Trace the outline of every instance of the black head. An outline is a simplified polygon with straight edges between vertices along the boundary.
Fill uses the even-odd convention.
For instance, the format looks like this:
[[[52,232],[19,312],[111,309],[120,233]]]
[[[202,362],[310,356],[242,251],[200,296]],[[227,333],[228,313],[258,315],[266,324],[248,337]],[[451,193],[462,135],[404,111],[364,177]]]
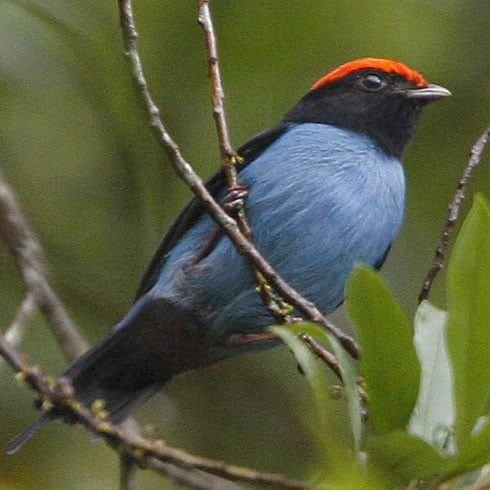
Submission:
[[[421,74],[400,63],[391,60],[364,58],[342,65],[316,82],[309,93],[282,119],[286,123],[300,123],[309,122],[330,124],[362,133],[371,137],[389,154],[400,158],[412,134],[421,109],[429,102],[452,94],[446,89],[436,85],[429,85]]]

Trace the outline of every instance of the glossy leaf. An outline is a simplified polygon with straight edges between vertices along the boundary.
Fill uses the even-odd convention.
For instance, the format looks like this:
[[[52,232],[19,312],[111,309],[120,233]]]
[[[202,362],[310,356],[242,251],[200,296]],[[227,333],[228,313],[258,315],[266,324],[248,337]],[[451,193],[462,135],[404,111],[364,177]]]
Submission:
[[[327,442],[328,426],[328,421],[327,412],[332,401],[330,396],[328,379],[324,367],[318,359],[290,326],[273,326],[268,329],[282,339],[293,352],[300,367],[304,373],[311,387],[318,419],[318,425],[319,429],[316,433],[318,442],[324,454],[328,454],[329,447]]]
[[[271,331],[280,337],[293,351],[312,388],[320,421],[323,426],[322,430],[324,437],[332,433],[332,428],[328,426],[327,408],[331,405],[330,383],[326,373],[326,367],[297,335],[308,334],[324,345],[330,344],[336,356],[343,373],[343,388],[348,407],[350,432],[353,440],[352,447],[356,452],[359,448],[362,432],[361,407],[357,382],[357,372],[350,358],[335,338],[319,326],[309,323],[302,323],[278,327],[270,327]],[[323,444],[331,445],[331,441],[323,441]]]
[[[360,371],[366,382],[369,398],[370,421],[378,434],[406,428],[416,400],[418,391],[420,369],[412,341],[412,329],[404,313],[384,282],[376,272],[364,266],[359,266],[352,273],[346,289],[346,307],[350,317],[355,324],[362,348],[360,363]]]
[[[447,313],[425,300],[419,307],[415,316],[415,327],[414,340],[417,353],[421,366],[421,384],[416,406],[410,421],[409,432],[420,437],[427,442],[449,452],[455,448],[450,442],[451,428],[455,422],[454,392],[452,368],[450,363],[446,340],[447,324]]]
[[[473,205],[459,233],[448,265],[447,282],[448,311],[449,315],[448,334],[448,344],[453,365],[455,379],[457,420],[456,425],[456,434],[459,445],[465,445],[478,418],[488,409],[488,399],[490,392],[490,221],[490,212],[487,201],[478,194],[474,200]]]
[[[361,415],[362,407],[360,398],[358,381],[359,377],[357,368],[354,364],[353,360],[337,340],[336,338],[323,331],[324,335],[328,337],[329,341],[341,367],[343,372],[343,387],[349,410],[349,417],[353,440],[353,445],[356,452],[360,449],[361,440],[363,428],[362,416]]]
[[[468,442],[460,448],[456,457],[447,462],[441,473],[445,476],[451,476],[464,473],[482,467],[490,462],[490,425],[487,421],[478,433],[468,440]]]
[[[391,484],[405,484],[415,479],[429,478],[433,475],[437,475],[439,470],[445,463],[444,458],[440,456],[434,448],[424,441],[403,431],[397,431],[381,436],[370,437],[368,445],[368,453],[369,463],[375,467],[375,470],[379,471],[389,480]]]

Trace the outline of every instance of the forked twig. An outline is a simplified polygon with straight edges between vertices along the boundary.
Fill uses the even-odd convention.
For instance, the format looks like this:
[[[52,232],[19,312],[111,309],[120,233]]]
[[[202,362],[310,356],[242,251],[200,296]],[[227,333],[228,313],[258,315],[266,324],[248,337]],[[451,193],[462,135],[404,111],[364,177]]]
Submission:
[[[237,185],[237,175],[233,160],[236,158],[236,154],[232,146],[227,124],[224,103],[225,98],[219,62],[216,34],[210,10],[209,0],[197,0],[198,8],[198,21],[203,29],[205,36],[206,47],[208,56],[208,72],[211,82],[213,106],[213,114],[215,121],[218,134],[218,140],[222,159],[229,181],[229,186],[233,187]]]
[[[203,29],[206,44],[208,64],[208,72],[211,83],[211,88],[213,108],[213,115],[216,126],[223,168],[227,178],[229,191],[239,188],[239,179],[236,165],[241,163],[231,144],[227,122],[224,101],[225,97],[220,67],[216,35],[210,8],[210,0],[197,0],[198,10],[198,21]],[[252,263],[259,293],[265,306],[277,321],[281,323],[288,321],[288,312],[281,305],[281,300],[272,290],[258,268]],[[245,208],[242,201],[240,206],[235,206],[234,212],[239,229],[253,247],[253,241],[252,231],[247,219]]]
[[[309,347],[311,351],[325,363],[337,376],[343,382],[343,372],[341,367],[338,363],[336,356],[327,349],[320,343],[314,339],[311,335],[305,334],[301,334],[300,337]]]
[[[144,439],[135,434],[128,433],[107,421],[99,417],[72,397],[67,389],[66,384],[61,382],[53,387],[53,383],[45,379],[37,369],[33,369],[24,363],[20,356],[16,353],[0,333],[0,354],[21,378],[44,399],[48,400],[64,411],[74,414],[77,421],[105,440],[112,447],[129,457],[141,467],[151,467],[151,460],[155,459],[163,463],[169,463],[184,469],[203,470],[214,475],[264,484],[273,485],[278,488],[301,490],[308,488],[307,484],[303,482],[289,479],[281,475],[259,472],[249,468],[228,464],[222,461],[217,461],[190,454],[180,449],[166,446],[159,442],[151,442]]]
[[[5,181],[0,178],[0,237],[6,244],[17,265],[23,280],[28,295],[32,297],[46,319],[53,333],[67,358],[71,361],[80,356],[89,346],[69,317],[63,305],[51,287],[47,278],[44,254],[41,245],[27,223],[21,211],[13,192]]]
[[[124,453],[119,456],[120,474],[120,479],[119,486],[120,490],[136,490],[136,476],[138,468],[133,458],[128,456],[128,455]]]
[[[160,145],[167,155],[175,171],[201,200],[209,213],[228,235],[240,253],[249,259],[257,269],[285,301],[294,306],[311,321],[318,323],[335,336],[344,347],[354,358],[358,357],[359,349],[355,340],[326,319],[314,304],[301,295],[284,281],[257,250],[247,239],[240,230],[235,220],[230,217],[221,207],[210,193],[203,182],[183,156],[178,145],[169,134],[160,117],[160,112],[151,95],[148,86],[143,70],[137,44],[138,35],[136,30],[131,0],[119,0],[121,23],[126,54],[131,66],[132,75],[138,87],[150,119],[150,125]]]
[[[27,323],[36,308],[36,302],[33,294],[28,292],[17,311],[17,313],[14,319],[5,331],[4,336],[11,346],[14,348],[18,347],[22,340],[26,329]],[[4,364],[3,358],[0,358],[0,368],[2,368]]]

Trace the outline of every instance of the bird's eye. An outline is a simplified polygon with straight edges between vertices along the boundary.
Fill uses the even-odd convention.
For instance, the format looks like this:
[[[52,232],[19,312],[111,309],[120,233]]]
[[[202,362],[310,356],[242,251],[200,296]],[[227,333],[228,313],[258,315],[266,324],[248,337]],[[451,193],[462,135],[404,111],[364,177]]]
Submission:
[[[361,83],[364,88],[369,90],[371,91],[375,91],[379,90],[384,87],[386,83],[380,76],[373,74],[368,74],[361,79]]]

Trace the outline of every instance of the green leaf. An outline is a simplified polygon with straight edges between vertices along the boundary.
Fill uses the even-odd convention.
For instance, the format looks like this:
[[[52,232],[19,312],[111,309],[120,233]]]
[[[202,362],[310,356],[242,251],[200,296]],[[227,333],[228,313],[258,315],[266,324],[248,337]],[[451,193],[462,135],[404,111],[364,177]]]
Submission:
[[[269,328],[271,332],[275,334],[283,340],[293,352],[312,389],[319,418],[323,426],[325,421],[323,416],[328,406],[331,402],[328,379],[322,365],[317,358],[310,350],[306,344],[298,337],[298,333],[289,326],[273,326]]]
[[[301,334],[308,334],[322,344],[330,344],[336,356],[343,373],[343,386],[349,412],[350,430],[353,440],[352,449],[358,451],[360,444],[362,433],[361,408],[357,379],[357,372],[353,362],[338,341],[325,330],[317,325],[305,322],[291,325],[270,327],[271,331],[280,337],[292,350],[295,355],[311,386],[314,395],[322,433],[322,444],[327,445],[327,449],[331,449],[331,441],[328,440],[332,433],[331,421],[327,410],[332,404],[330,389],[330,383],[326,373],[325,365],[316,355],[312,353],[303,340],[297,337]]]
[[[300,339],[295,331],[291,329],[291,325],[285,326],[272,326],[268,329],[283,340],[293,352],[299,365],[311,387],[318,419],[318,426],[319,430],[316,431],[317,440],[324,454],[327,455],[329,450],[328,444],[329,428],[329,420],[327,414],[332,401],[329,390],[329,384],[324,367],[319,360],[310,350],[304,342]]]
[[[363,429],[362,415],[361,414],[363,408],[361,402],[359,391],[358,374],[357,366],[354,365],[354,361],[337,340],[335,337],[325,332],[322,332],[327,336],[342,369],[343,375],[343,383],[344,391],[348,406],[350,423],[353,439],[353,446],[355,451],[359,451],[360,447]]]
[[[439,474],[440,468],[444,465],[446,460],[438,454],[434,448],[424,441],[403,431],[396,431],[385,435],[371,437],[368,442],[368,456],[369,464],[375,467],[374,469],[379,471],[389,480],[391,484],[405,484],[412,480],[431,477]]]
[[[412,329],[404,313],[381,278],[372,270],[364,266],[359,266],[352,273],[346,288],[346,307],[349,315],[356,327],[362,349],[360,364],[360,373],[365,377],[369,398],[370,423],[379,434],[406,428],[417,397],[420,370],[412,340]]]
[[[489,463],[490,459],[490,425],[487,421],[482,429],[478,433],[468,440],[466,444],[462,446],[455,457],[448,461],[441,472],[443,476],[448,477],[464,473],[481,467]]]
[[[490,372],[490,221],[490,212],[487,201],[480,195],[476,195],[473,205],[457,237],[448,267],[447,278],[447,290],[449,321],[448,328],[448,342],[455,378],[456,410],[457,417],[456,426],[457,441],[460,446],[466,443],[477,420],[488,408]]]
[[[455,422],[454,390],[452,368],[450,364],[446,340],[447,326],[447,313],[424,300],[420,305],[415,316],[415,329],[414,340],[417,353],[421,366],[421,379],[419,395],[416,406],[410,421],[409,432],[420,437],[430,444],[435,445],[438,449],[450,452],[454,449],[454,445],[449,444],[451,429]]]

